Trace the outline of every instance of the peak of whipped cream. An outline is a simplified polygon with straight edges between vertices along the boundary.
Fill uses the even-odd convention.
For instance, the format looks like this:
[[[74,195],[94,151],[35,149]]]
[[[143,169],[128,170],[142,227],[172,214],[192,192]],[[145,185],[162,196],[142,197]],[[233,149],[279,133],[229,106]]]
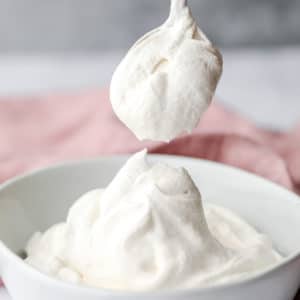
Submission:
[[[110,88],[110,97],[113,109],[121,121],[141,140],[169,141],[183,133],[192,131],[197,125],[202,115],[206,110],[211,102],[222,72],[222,57],[220,53],[211,43],[197,25],[189,9],[183,0],[172,0],[170,13],[169,17],[164,24],[148,33],[136,42],[116,69],[113,75]]]
[[[267,267],[280,260],[280,255],[273,250],[270,241],[228,210],[208,203],[203,206],[200,192],[186,170],[182,168],[175,168],[163,163],[149,164],[146,159],[146,151],[142,151],[131,157],[105,189],[91,191],[81,197],[70,209],[66,222],[55,225],[44,233],[36,233],[29,242],[26,249],[28,255],[27,262],[41,271],[67,281],[107,289],[142,291],[162,289],[199,287],[242,278]]]

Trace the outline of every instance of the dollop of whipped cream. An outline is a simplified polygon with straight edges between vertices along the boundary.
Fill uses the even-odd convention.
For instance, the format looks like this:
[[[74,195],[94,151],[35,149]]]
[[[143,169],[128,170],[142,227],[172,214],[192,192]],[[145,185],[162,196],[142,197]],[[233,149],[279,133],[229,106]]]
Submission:
[[[148,33],[134,44],[116,70],[112,78],[110,90],[110,97],[113,109],[121,121],[141,140],[149,139],[159,141],[169,141],[185,132],[191,132],[197,125],[201,117],[211,102],[218,82],[222,72],[222,57],[220,53],[211,43],[197,25],[191,14],[190,9],[185,5],[183,0],[172,0],[170,16],[162,26]]]
[[[41,271],[67,281],[108,289],[139,291],[162,289],[199,287],[239,279],[261,270],[282,259],[265,236],[260,234],[229,210],[207,203],[203,208],[200,192],[185,169],[172,167],[162,163],[151,164],[146,161],[146,151],[142,151],[130,158],[108,186],[104,189],[91,191],[84,195],[71,207],[66,222],[54,226],[44,233],[36,233],[29,242],[26,249],[28,255],[27,262]]]

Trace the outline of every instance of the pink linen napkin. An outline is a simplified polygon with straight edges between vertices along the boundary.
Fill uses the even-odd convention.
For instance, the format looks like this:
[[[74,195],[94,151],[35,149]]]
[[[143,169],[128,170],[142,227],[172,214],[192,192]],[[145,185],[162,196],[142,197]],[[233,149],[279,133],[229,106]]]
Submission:
[[[0,99],[0,183],[14,176],[30,170],[43,167],[63,161],[94,157],[105,154],[131,153],[148,146],[149,152],[184,155],[208,159],[239,167],[263,176],[288,188],[299,192],[300,186],[300,126],[286,133],[273,132],[257,128],[254,124],[217,104],[212,105],[198,126],[191,135],[185,135],[169,143],[139,142],[134,136],[117,118],[112,111],[106,90],[61,95],[50,95],[43,97],[20,99]]]
[[[74,95],[52,95],[39,98],[13,99],[0,99],[0,183],[12,177],[27,171],[67,160],[72,160],[98,156],[104,154],[131,153],[147,147],[150,152],[184,155],[208,159],[239,167],[267,178],[290,189],[300,192],[300,125],[287,133],[273,132],[257,128],[254,124],[217,104],[212,105],[192,134],[183,136],[169,143],[139,142],[134,136],[117,118],[112,111],[108,97],[107,91],[92,91]]]

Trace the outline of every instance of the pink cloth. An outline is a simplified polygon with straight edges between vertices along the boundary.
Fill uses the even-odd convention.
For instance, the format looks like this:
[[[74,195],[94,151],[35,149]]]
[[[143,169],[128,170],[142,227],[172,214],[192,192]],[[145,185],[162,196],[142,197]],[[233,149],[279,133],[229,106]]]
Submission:
[[[271,132],[257,128],[250,122],[232,112],[228,111],[219,105],[214,103],[205,115],[199,127],[194,131],[192,135],[180,137],[169,144],[148,142],[140,143],[133,135],[117,118],[112,111],[106,91],[94,91],[73,95],[53,95],[40,98],[20,99],[1,99],[0,104],[0,183],[23,172],[67,160],[71,160],[98,156],[102,154],[123,153],[132,153],[147,146],[151,152],[193,156],[221,162],[242,168],[270,179],[290,189],[299,190],[300,184],[300,126],[287,133]]]

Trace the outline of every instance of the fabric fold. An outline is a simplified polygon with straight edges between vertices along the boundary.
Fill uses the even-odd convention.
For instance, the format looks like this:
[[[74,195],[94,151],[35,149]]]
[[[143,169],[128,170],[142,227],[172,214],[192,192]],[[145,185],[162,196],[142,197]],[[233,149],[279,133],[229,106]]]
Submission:
[[[235,166],[260,175],[286,187],[299,192],[300,188],[300,125],[288,132],[283,133],[270,131],[256,127],[253,123],[234,112],[227,109],[215,102],[204,116],[198,127],[189,135],[184,135],[169,143],[140,142],[134,136],[117,118],[111,108],[107,90],[99,91],[81,92],[81,93],[19,99],[0,99],[0,183],[10,178],[28,171],[68,160],[74,160],[99,156],[105,154],[132,153],[146,147],[153,153],[175,154],[207,159]]]

